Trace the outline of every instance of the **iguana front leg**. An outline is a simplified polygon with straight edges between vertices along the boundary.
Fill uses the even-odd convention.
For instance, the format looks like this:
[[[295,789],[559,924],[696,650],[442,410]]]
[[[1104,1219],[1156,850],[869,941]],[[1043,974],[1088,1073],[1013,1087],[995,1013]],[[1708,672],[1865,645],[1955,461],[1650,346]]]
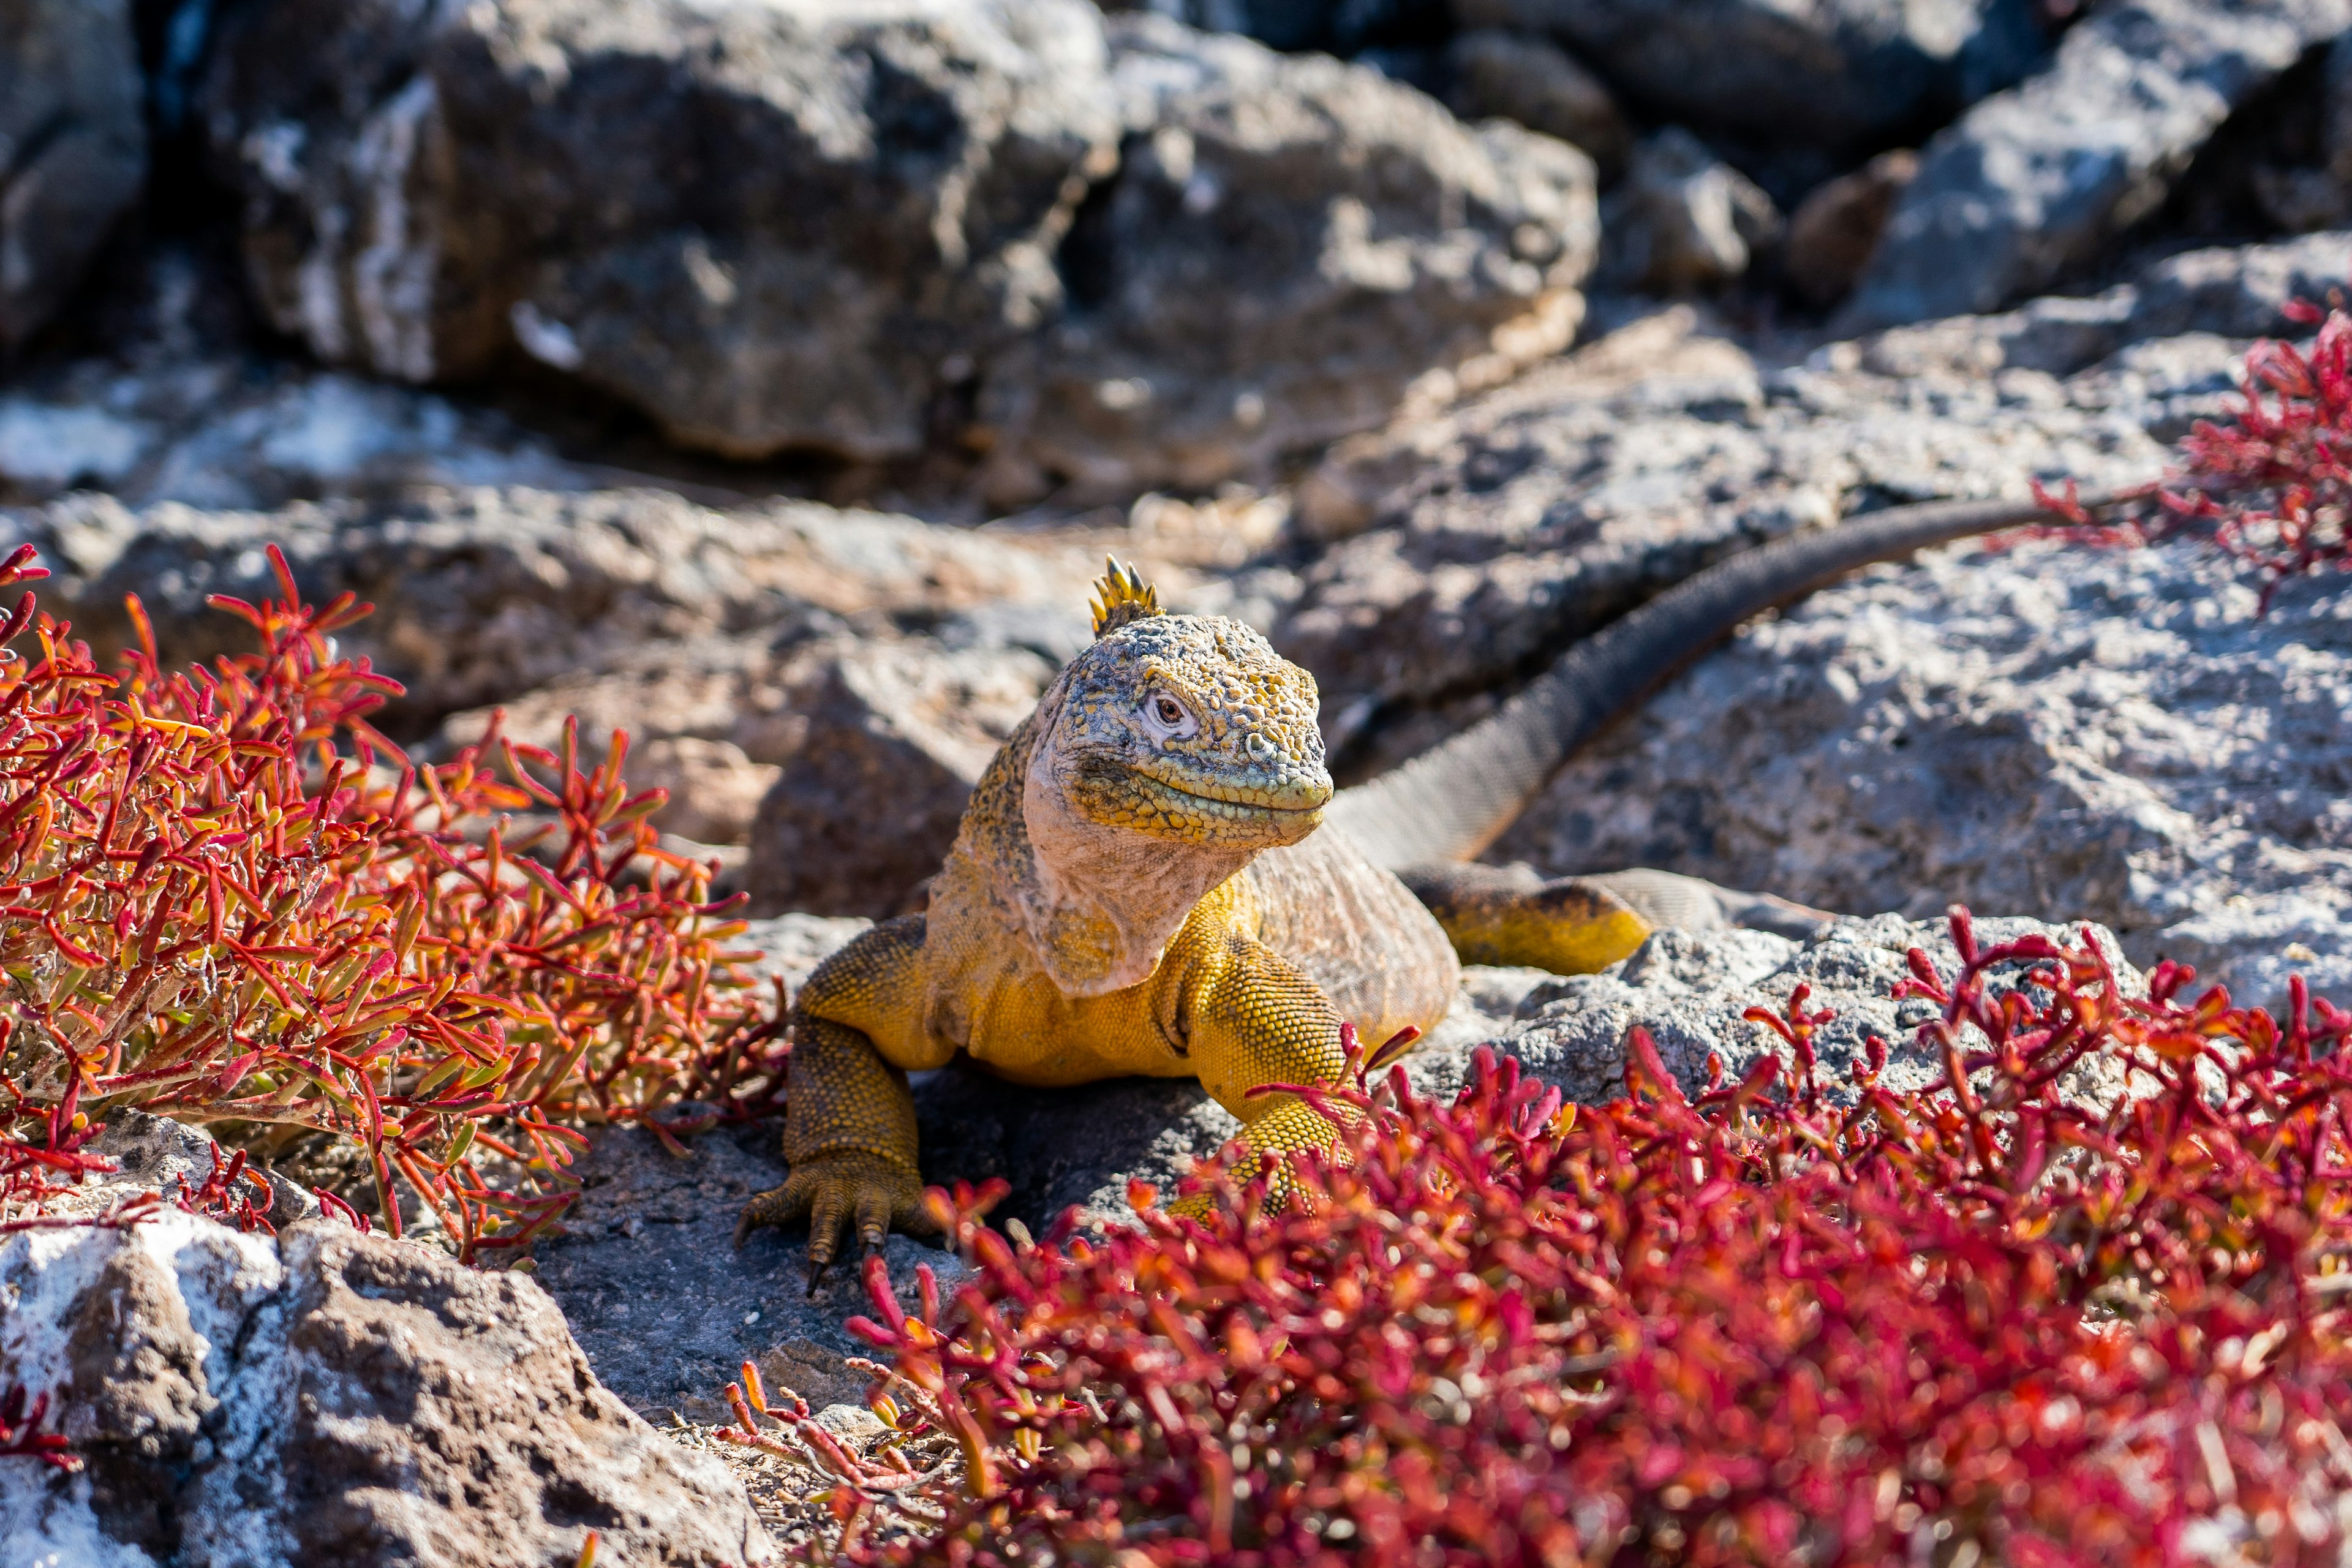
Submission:
[[[1182,998],[1189,1050],[1203,1088],[1245,1125],[1242,1140],[1253,1155],[1287,1155],[1331,1147],[1343,1129],[1297,1095],[1252,1093],[1268,1084],[1339,1084],[1349,1067],[1340,1043],[1339,1016],[1324,994],[1281,956],[1253,937],[1233,933],[1201,955]],[[1269,1189],[1277,1199],[1288,1194],[1293,1184],[1286,1164],[1274,1171]]]
[[[813,1271],[821,1271],[835,1256],[845,1223],[853,1223],[865,1246],[878,1248],[890,1228],[927,1235],[938,1230],[924,1205],[915,1113],[904,1068],[885,1057],[869,1028],[904,1048],[908,1030],[887,1028],[914,1007],[924,933],[921,917],[904,917],[871,930],[821,964],[794,1005],[782,1152],[791,1169],[785,1184],[752,1198],[738,1219],[737,1245],[755,1227],[810,1221],[808,1256]]]
[[[808,1256],[813,1270],[821,1270],[835,1258],[845,1222],[854,1221],[859,1239],[869,1248],[880,1247],[890,1228],[926,1234],[937,1231],[923,1205],[915,1114],[904,1073],[887,1063],[862,1032],[828,1020],[802,1018],[794,1023],[782,1152],[791,1171],[786,1183],[751,1200],[738,1220],[737,1242],[763,1226],[788,1226],[806,1216],[810,1226]]]

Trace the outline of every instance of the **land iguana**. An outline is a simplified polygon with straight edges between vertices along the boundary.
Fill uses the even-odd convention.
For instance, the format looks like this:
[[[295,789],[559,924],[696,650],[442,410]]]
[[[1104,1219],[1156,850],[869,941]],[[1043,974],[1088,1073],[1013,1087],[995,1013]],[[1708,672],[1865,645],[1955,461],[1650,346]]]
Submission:
[[[793,1003],[783,1148],[789,1180],[748,1203],[736,1233],[809,1218],[812,1270],[830,1263],[845,1222],[872,1248],[891,1226],[927,1231],[908,1071],[943,1067],[960,1052],[1016,1084],[1056,1087],[1127,1075],[1194,1078],[1244,1124],[1246,1145],[1263,1155],[1328,1146],[1339,1130],[1296,1095],[1252,1095],[1261,1085],[1332,1082],[1343,1074],[1342,1018],[1371,1043],[1436,1025],[1449,1009],[1463,960],[1591,973],[1628,955],[1652,931],[1724,906],[1740,922],[1827,919],[1819,912],[1654,871],[1553,879],[1468,863],[1517,817],[1575,748],[1738,623],[1863,565],[2052,515],[2033,504],[1997,502],[1904,506],[1766,544],[1712,565],[1578,644],[1496,712],[1390,773],[1335,795],[1318,727],[1316,681],[1239,622],[1163,612],[1153,590],[1115,564],[1098,587],[1093,644],[1071,661],[982,773],[924,911],[865,931],[819,966]]]

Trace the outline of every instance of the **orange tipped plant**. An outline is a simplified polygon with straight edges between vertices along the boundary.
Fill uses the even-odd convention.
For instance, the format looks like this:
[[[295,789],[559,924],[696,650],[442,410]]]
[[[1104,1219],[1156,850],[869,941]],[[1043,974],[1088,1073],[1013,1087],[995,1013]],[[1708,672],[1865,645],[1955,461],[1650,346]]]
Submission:
[[[1934,1005],[1918,1040],[1947,1075],[1918,1092],[1886,1086],[1875,1049],[1833,1095],[1811,1046],[1822,1022],[1801,989],[1760,1018],[1786,1045],[1742,1079],[1686,1096],[1634,1029],[1623,1100],[1580,1110],[1481,1051],[1474,1080],[1453,1105],[1417,1100],[1397,1075],[1377,1091],[1305,1089],[1357,1113],[1341,1151],[1301,1163],[1307,1206],[1269,1205],[1264,1177],[1227,1155],[1195,1176],[1221,1196],[1205,1222],[1169,1215],[1139,1191],[1136,1226],[1028,1245],[982,1223],[1003,1186],[932,1196],[973,1271],[948,1300],[929,1277],[911,1312],[868,1260],[874,1317],[851,1325],[892,1359],[890,1398],[870,1401],[898,1434],[958,1441],[965,1473],[918,1484],[837,1464],[835,1560],[877,1564],[1384,1565],[1610,1563],[2050,1565],[2341,1562],[2352,1480],[2352,1018],[2294,988],[2286,1017],[2238,1006],[2169,963],[2128,994],[2096,946],[2032,936],[1982,947],[1956,910],[1957,971],[1917,954],[1896,993]],[[2079,1068],[2129,1088],[2102,1106],[2061,1092]],[[736,1441],[783,1441],[761,1431],[739,1407]]]
[[[2318,329],[2307,348],[2267,339],[2255,344],[2244,360],[2245,402],[2220,421],[2199,420],[2180,445],[2180,456],[2161,484],[2134,496],[2135,510],[2120,521],[2096,521],[2077,503],[2071,484],[2063,497],[2036,488],[2037,498],[2069,520],[2059,536],[2092,542],[2137,545],[2183,536],[2200,538],[2256,574],[2264,610],[2285,580],[2352,567],[2352,319],[2336,292],[2327,307],[2295,300],[2284,308],[2290,319]]]
[[[572,1199],[566,1171],[582,1135],[562,1123],[633,1117],[688,1093],[750,1113],[782,1089],[772,1009],[724,950],[741,927],[709,899],[709,868],[661,851],[646,818],[664,797],[623,784],[624,736],[603,765],[583,773],[570,729],[560,754],[492,735],[443,764],[412,766],[368,721],[396,685],[337,650],[333,634],[370,611],[346,594],[322,608],[305,605],[274,547],[280,600],[214,602],[252,625],[258,650],[188,670],[163,670],[138,601],[129,605],[145,647],[110,674],[26,595],[0,628],[0,1230],[34,1225],[61,1180],[102,1164],[82,1149],[97,1122],[127,1105],[209,1125],[267,1159],[320,1131],[349,1137],[365,1151],[383,1221],[397,1235],[404,1184],[467,1258],[523,1245]],[[0,565],[0,587],[43,577],[27,546]]]

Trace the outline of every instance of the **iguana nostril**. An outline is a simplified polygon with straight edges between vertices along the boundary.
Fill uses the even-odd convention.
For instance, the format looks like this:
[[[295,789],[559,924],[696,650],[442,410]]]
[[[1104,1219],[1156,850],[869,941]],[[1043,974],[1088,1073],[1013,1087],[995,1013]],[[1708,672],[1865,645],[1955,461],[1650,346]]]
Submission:
[[[1260,733],[1254,731],[1247,736],[1244,748],[1254,760],[1263,761],[1274,754],[1276,748]]]

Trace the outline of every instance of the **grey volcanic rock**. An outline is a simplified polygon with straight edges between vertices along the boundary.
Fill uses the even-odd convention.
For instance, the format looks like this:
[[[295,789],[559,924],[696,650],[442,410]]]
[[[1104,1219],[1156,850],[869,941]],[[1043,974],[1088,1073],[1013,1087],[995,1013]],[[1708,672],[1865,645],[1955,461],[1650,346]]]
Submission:
[[[1455,16],[1465,27],[1501,26],[1554,35],[1633,101],[1654,116],[1779,151],[1803,149],[1833,155],[1869,150],[1915,127],[1940,122],[1963,105],[2024,75],[2043,46],[2032,6],[2020,0],[1822,0],[1795,5],[1769,0],[1453,0]]]
[[[1541,36],[1494,28],[1474,28],[1458,35],[1448,47],[1445,61],[1452,74],[1451,106],[1465,119],[1504,118],[1574,145],[1592,158],[1603,183],[1612,182],[1622,173],[1633,148],[1633,130],[1605,85],[1570,54]]]
[[[2303,166],[2256,166],[2252,175],[2260,205],[2273,221],[2291,232],[2339,226],[2352,218],[2352,33],[2339,36],[2326,52],[2316,143],[2310,163]]]
[[[877,460],[940,448],[987,458],[990,493],[1024,502],[1067,480],[1083,495],[1130,494],[1154,483],[1207,486],[1386,417],[1428,373],[1494,376],[1568,340],[1595,240],[1591,164],[1566,146],[1502,125],[1471,132],[1426,98],[1364,68],[1293,58],[1153,17],[1117,20],[1114,71],[1098,13],[1081,0],[979,0],[916,11],[880,4],[713,5],[689,0],[504,0],[467,7],[292,0],[229,16],[204,100],[213,155],[246,196],[246,249],[265,313],[327,361],[416,383],[484,375],[520,353],[646,411],[677,440],[742,458],[802,447]]]
[[[1836,345],[1801,365],[1772,372],[1684,307],[1653,316],[1434,419],[1407,423],[1333,448],[1301,499],[1307,520],[1334,532],[1360,530],[1306,569],[1304,590],[1276,627],[1276,646],[1318,676],[1327,731],[1344,766],[1358,773],[1412,753],[1475,715],[1487,694],[1639,601],[1733,551],[1803,528],[1824,527],[1863,503],[2026,493],[2032,477],[2077,477],[2087,486],[2143,481],[2161,469],[2168,437],[2189,414],[2211,412],[2230,391],[2231,346],[2215,338],[2102,369],[2097,355],[2029,368],[2000,357],[2012,338],[2021,357],[2065,336],[2063,323],[1940,323],[1932,346]],[[2116,337],[2111,311],[2069,342]]]
[[[781,770],[752,823],[749,886],[755,911],[798,910],[830,915],[889,916],[904,908],[917,886],[936,872],[953,841],[968,795],[1001,744],[1032,711],[1059,665],[1025,648],[948,650],[922,642],[850,645],[812,651],[784,680],[785,706],[775,757]]]
[[[460,406],[433,393],[302,364],[171,352],[167,346],[140,366],[95,358],[42,366],[13,380],[0,397],[0,501],[34,504],[75,489],[100,489],[132,507],[171,500],[212,510],[263,510],[298,500],[385,495],[419,485],[529,485],[549,489],[579,490],[644,482],[639,476],[561,458],[548,445],[494,415]]]
[[[1091,176],[1107,168],[1116,129],[1095,11],[1078,0],[985,0],[919,11],[881,5],[716,6],[680,0],[515,0],[464,6],[297,0],[230,16],[203,104],[215,158],[246,195],[247,250],[258,295],[273,321],[327,359],[414,381],[479,374],[511,346],[646,409],[680,440],[745,457],[805,446],[873,458],[920,449],[934,404],[970,384],[977,363],[1058,309],[1052,249]]]
[[[683,1158],[667,1152],[642,1128],[601,1129],[579,1165],[583,1195],[564,1217],[562,1235],[536,1247],[537,1279],[570,1318],[583,1351],[609,1387],[640,1411],[673,1410],[698,1422],[729,1419],[722,1392],[747,1359],[758,1365],[768,1388],[791,1387],[816,1406],[861,1401],[869,1378],[843,1365],[846,1358],[873,1352],[843,1327],[846,1318],[872,1312],[855,1248],[811,1289],[803,1229],[760,1231],[735,1247],[733,1227],[746,1201],[785,1180],[787,1170],[778,1152],[778,1122],[712,1130],[686,1141]],[[950,1287],[963,1270],[955,1256],[895,1235],[883,1253],[895,1283],[913,1304],[918,1264],[928,1262]]]
[[[1958,955],[1944,920],[1912,921],[1890,915],[1841,921],[1803,943],[1756,931],[1661,931],[1627,959],[1598,974],[1550,979],[1525,996],[1515,1022],[1491,1047],[1580,1103],[1599,1103],[1623,1096],[1628,1036],[1636,1026],[1649,1031],[1662,1063],[1688,1094],[1707,1087],[1709,1055],[1719,1056],[1726,1079],[1737,1082],[1760,1057],[1784,1050],[1776,1034],[1741,1016],[1752,1005],[1782,1011],[1799,984],[1811,987],[1807,1009],[1837,1013],[1813,1037],[1826,1088],[1850,1094],[1852,1070],[1874,1034],[1890,1047],[1883,1082],[1898,1092],[1922,1088],[1943,1074],[1940,1053],[1916,1039],[1917,1026],[1939,1015],[1925,998],[1890,999],[1893,984],[1908,977],[1907,952],[1920,949],[1948,981],[1958,970]],[[2079,943],[2084,929],[2012,918],[1977,921],[1976,938],[1983,948],[2032,934]],[[2126,995],[2145,994],[2145,981],[2123,958],[2113,933],[2092,927],[2089,936],[2114,964]],[[2112,1068],[2080,1070],[2067,1086],[2073,1093],[2105,1100],[2124,1086]],[[1991,972],[1990,990],[1995,996],[2012,988],[2031,965],[2014,961]]]
[[[83,1229],[16,1234],[0,1247],[0,1277],[13,1307],[0,1328],[0,1381],[57,1393],[60,1429],[89,1461],[79,1476],[21,1461],[0,1468],[0,1536],[26,1559],[121,1568],[445,1563],[533,1568],[573,1559],[591,1528],[600,1533],[599,1559],[626,1564],[742,1564],[767,1560],[770,1544],[741,1488],[721,1464],[671,1445],[598,1383],[548,1295],[520,1274],[477,1272],[420,1245],[358,1234],[337,1221],[304,1220],[268,1238],[170,1210],[129,1230]]]
[[[128,1108],[110,1111],[100,1134],[88,1145],[89,1151],[114,1161],[117,1172],[89,1178],[84,1188],[111,1203],[124,1194],[115,1189],[152,1190],[169,1197],[199,1190],[231,1156],[205,1131],[159,1116]],[[320,1215],[322,1206],[315,1196],[289,1179],[265,1168],[247,1166],[269,1186],[270,1202],[263,1206],[263,1216],[277,1228]]]
[[[1612,288],[1677,296],[1718,288],[1746,273],[1759,251],[1778,240],[1782,226],[1780,215],[1765,192],[1680,127],[1671,127],[1644,141],[1634,153],[1622,181],[1603,205],[1606,247],[1600,279]]]
[[[20,344],[48,321],[66,300],[115,222],[138,196],[147,171],[147,141],[131,0],[6,0],[0,4],[0,347]]]
[[[299,504],[263,515],[164,504],[135,511],[105,496],[80,495],[0,516],[0,540],[33,542],[58,575],[42,584],[42,602],[106,652],[129,637],[121,596],[136,590],[153,616],[168,663],[246,647],[242,624],[205,605],[210,593],[257,598],[275,592],[261,543],[282,544],[302,588],[318,602],[347,590],[379,606],[344,639],[408,687],[399,715],[412,721],[519,696],[558,678],[639,658],[696,665],[674,651],[690,639],[756,637],[765,646],[845,633],[854,623],[887,634],[900,617],[928,628],[967,616],[1076,615],[1096,563],[1062,544],[926,526],[910,519],[781,500],[723,512],[650,489],[572,493],[488,489],[421,491],[382,503]],[[699,661],[740,667],[745,658],[728,651]],[[735,739],[723,725],[703,738]],[[656,733],[696,733],[677,723]]]
[[[998,443],[989,482],[1004,498],[1033,497],[1056,478],[1096,498],[1165,483],[1197,489],[1264,467],[1274,458],[1381,422],[1427,375],[1496,377],[1572,337],[1596,238],[1592,163],[1575,149],[1499,122],[1466,129],[1433,100],[1371,70],[1318,57],[1282,58],[1246,39],[1198,34],[1163,17],[1127,16],[1111,20],[1112,73],[1127,130],[1118,174],[1090,199],[1063,250],[1071,309],[1035,345],[1033,368],[994,375],[982,398],[982,416]]]
[[[2047,68],[2011,90],[1987,99],[1927,144],[1918,175],[1905,191],[1843,318],[1855,329],[1992,310],[2045,289],[2069,268],[2092,260],[2107,239],[2158,208],[2177,175],[2231,113],[2314,47],[2352,27],[2352,6],[2344,0],[2125,0],[2099,8],[2064,37]]]
[[[1961,545],[1825,590],[1779,619],[1753,625],[1570,766],[1495,849],[1559,872],[1648,864],[1769,890],[1833,910],[1930,915],[1949,901],[2112,928],[2136,963],[2185,960],[2250,1003],[2275,1003],[2297,970],[2324,995],[2352,996],[2352,601],[2337,577],[2291,582],[2261,617],[2254,590],[2231,565],[2191,545],[2102,552],[2052,542],[1996,553]]]
[[[1326,735],[1350,777],[1402,759],[1460,727],[1559,648],[1732,550],[1876,506],[1950,497],[2028,496],[2031,479],[2076,479],[2088,489],[2153,479],[2192,423],[2231,406],[2246,338],[2300,331],[2282,309],[2293,298],[2323,298],[2352,264],[2352,235],[2337,231],[2273,244],[2182,252],[2092,298],[2046,297],[2003,314],[1926,322],[1822,348],[1795,365],[1761,362],[1691,306],[1655,310],[1504,387],[1335,445],[1298,489],[1298,531],[1338,543],[1306,563],[1273,628],[1276,646],[1318,676]]]

